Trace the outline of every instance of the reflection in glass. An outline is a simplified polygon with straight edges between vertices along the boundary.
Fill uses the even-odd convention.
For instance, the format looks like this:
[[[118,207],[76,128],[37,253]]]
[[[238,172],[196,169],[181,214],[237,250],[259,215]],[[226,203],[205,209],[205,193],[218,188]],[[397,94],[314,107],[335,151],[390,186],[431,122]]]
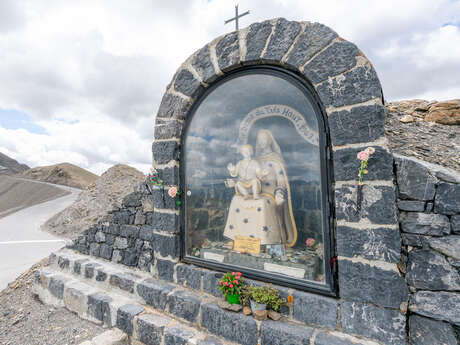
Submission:
[[[318,125],[314,109],[302,91],[293,84],[278,76],[260,73],[243,75],[226,81],[213,90],[201,103],[193,115],[185,140],[185,187],[187,191],[185,202],[186,255],[212,261],[254,269],[301,279],[325,283],[324,273],[321,177]]]

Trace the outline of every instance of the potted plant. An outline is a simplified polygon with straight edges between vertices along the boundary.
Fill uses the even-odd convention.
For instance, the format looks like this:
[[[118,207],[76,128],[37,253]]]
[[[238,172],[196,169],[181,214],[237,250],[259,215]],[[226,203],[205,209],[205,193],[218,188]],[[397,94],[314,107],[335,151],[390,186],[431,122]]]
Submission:
[[[227,300],[231,304],[240,304],[240,297],[242,290],[245,286],[243,281],[245,281],[240,272],[227,272],[224,276],[219,282],[219,290],[223,293]]]
[[[286,304],[286,299],[279,297],[279,291],[271,285],[267,287],[261,286],[252,286],[245,288],[242,300],[247,303],[249,301],[251,308],[252,312],[268,309],[278,312],[283,305]]]

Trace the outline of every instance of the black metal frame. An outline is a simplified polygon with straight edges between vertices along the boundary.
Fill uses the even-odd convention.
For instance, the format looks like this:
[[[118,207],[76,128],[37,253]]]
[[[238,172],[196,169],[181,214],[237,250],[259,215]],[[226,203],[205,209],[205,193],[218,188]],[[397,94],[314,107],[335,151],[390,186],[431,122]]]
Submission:
[[[321,165],[322,215],[322,221],[324,232],[324,259],[326,284],[321,284],[311,281],[301,280],[277,274],[244,267],[209,261],[207,260],[186,255],[186,239],[185,235],[186,227],[186,196],[182,199],[180,224],[181,232],[181,250],[180,255],[181,261],[224,272],[240,270],[248,278],[272,283],[297,289],[318,293],[329,296],[337,296],[337,280],[332,267],[334,260],[330,260],[335,256],[334,229],[334,209],[332,185],[332,164],[330,152],[330,144],[329,131],[324,108],[313,87],[305,79],[291,71],[276,66],[266,65],[257,65],[238,68],[219,78],[197,98],[187,115],[181,137],[180,170],[180,185],[185,187],[186,164],[184,160],[185,148],[185,140],[191,120],[201,103],[210,93],[224,82],[240,76],[251,74],[265,74],[277,76],[282,78],[299,88],[310,101],[315,111],[319,128],[319,141]]]

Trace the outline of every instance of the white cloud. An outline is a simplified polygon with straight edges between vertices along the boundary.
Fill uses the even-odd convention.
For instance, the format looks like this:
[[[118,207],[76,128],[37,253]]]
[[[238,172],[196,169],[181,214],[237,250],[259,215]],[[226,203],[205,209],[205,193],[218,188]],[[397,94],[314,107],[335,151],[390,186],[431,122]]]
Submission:
[[[116,162],[145,167],[150,163],[150,144],[153,137],[153,120],[162,95],[174,72],[189,55],[217,36],[233,30],[234,24],[223,25],[224,20],[234,16],[233,2],[215,0],[125,1],[119,0],[63,2],[54,0],[21,2],[7,0],[0,2],[0,109],[15,109],[26,113],[47,130],[49,136],[0,128],[0,150],[31,165],[56,163],[70,160],[97,173]],[[239,5],[240,11],[250,10],[251,14],[241,19],[240,26],[275,17],[322,22],[335,30],[343,37],[357,44],[375,65],[387,99],[418,98],[443,99],[460,98],[457,73],[460,69],[460,34],[457,17],[460,12],[460,2],[445,0],[377,1],[295,0],[240,0]]]

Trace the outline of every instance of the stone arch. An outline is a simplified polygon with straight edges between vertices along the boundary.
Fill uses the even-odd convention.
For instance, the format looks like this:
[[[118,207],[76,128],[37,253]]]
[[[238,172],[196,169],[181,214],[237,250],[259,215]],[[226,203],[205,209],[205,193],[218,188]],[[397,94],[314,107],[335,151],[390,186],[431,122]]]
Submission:
[[[395,203],[395,190],[393,180],[393,157],[386,142],[384,130],[385,109],[381,85],[372,64],[354,44],[341,38],[332,29],[318,23],[288,21],[281,18],[252,24],[247,28],[218,37],[190,56],[176,72],[162,99],[155,122],[155,140],[152,147],[154,164],[166,186],[179,184],[179,151],[184,122],[192,106],[213,82],[230,71],[249,65],[275,65],[294,72],[310,84],[316,93],[329,127],[333,166],[332,181],[335,199],[332,207],[335,220],[336,254],[338,258],[338,282],[341,297],[345,302],[342,314],[359,308],[363,315],[374,305],[390,308],[389,317],[400,318],[395,311],[401,303],[407,301],[407,288],[396,266],[400,259],[400,241]],[[358,206],[357,189],[354,184],[357,172],[356,154],[368,146],[375,148],[362,191],[362,205]]]

